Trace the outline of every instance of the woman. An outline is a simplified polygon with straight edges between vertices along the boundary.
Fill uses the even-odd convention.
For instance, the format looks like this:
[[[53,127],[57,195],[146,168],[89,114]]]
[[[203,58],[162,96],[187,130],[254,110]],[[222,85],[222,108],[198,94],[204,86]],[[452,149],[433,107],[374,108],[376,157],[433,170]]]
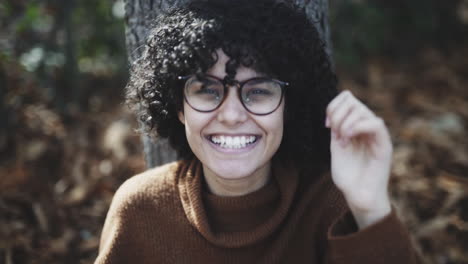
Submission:
[[[149,36],[143,58],[135,63],[127,89],[127,98],[143,122],[161,137],[168,138],[182,160],[134,176],[122,185],[115,195],[104,226],[97,263],[378,263],[418,263],[408,235],[391,206],[387,189],[392,151],[392,147],[387,129],[381,119],[347,91],[338,94],[334,75],[318,34],[303,12],[288,4],[276,4],[271,0],[249,1],[196,1],[184,7],[176,9],[158,18]]]

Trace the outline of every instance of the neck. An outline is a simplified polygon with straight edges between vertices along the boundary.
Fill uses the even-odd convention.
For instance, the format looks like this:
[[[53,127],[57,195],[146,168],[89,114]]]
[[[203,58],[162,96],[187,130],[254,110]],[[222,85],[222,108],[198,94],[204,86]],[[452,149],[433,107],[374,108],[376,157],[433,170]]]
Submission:
[[[271,175],[271,169],[270,162],[264,166],[256,171],[252,174],[248,176],[236,179],[230,179],[221,177],[217,175],[207,167],[203,165],[204,177],[208,187],[209,191],[214,194],[220,196],[239,196],[246,195],[255,191],[261,188],[267,184]]]

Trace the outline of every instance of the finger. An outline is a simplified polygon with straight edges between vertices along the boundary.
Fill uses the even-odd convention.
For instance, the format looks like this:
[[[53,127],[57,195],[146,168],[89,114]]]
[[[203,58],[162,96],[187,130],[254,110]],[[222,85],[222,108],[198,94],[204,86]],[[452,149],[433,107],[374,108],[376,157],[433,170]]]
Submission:
[[[383,147],[387,144],[390,144],[390,137],[387,130],[386,126],[381,118],[376,117],[374,118],[366,119],[356,123],[351,129],[350,127],[349,138],[354,138],[364,136],[368,137],[362,137],[370,141],[366,143],[374,143],[378,147]]]
[[[339,129],[340,124],[350,113],[352,111],[353,105],[347,102],[349,100],[345,100],[340,106],[338,106],[336,110],[329,116],[330,128],[336,133],[338,137],[341,137]]]
[[[369,113],[364,107],[360,106],[361,107],[354,107],[352,111],[342,123],[339,128],[341,132],[340,132],[344,137],[348,138],[350,135],[350,130],[357,122],[362,121],[367,118],[373,117],[369,114]]]
[[[377,140],[376,132],[379,126],[375,120],[371,119],[365,119],[356,123],[353,127],[351,131],[351,135],[349,137],[339,140],[340,145],[342,148],[346,148],[351,145],[355,148],[359,149],[366,152],[371,157],[377,157],[378,154],[379,144],[376,144]]]
[[[329,128],[330,128],[336,132],[338,137],[341,137],[339,130],[339,126],[340,124],[352,110],[355,105],[353,103],[355,100],[352,94],[348,91],[343,91],[339,99],[338,97],[333,103],[330,108],[330,112],[328,113],[327,118],[328,122],[327,123]]]
[[[353,105],[348,107],[352,108],[349,110],[348,115],[343,118],[340,116],[336,117],[338,121],[336,125],[340,134],[340,135],[344,135],[346,130],[344,129],[349,129],[349,126],[354,123],[357,119],[368,118],[375,117],[376,115],[363,103],[358,99],[352,95],[344,102],[344,104],[348,103]],[[340,110],[338,109],[335,114],[337,116]],[[356,117],[355,115],[359,115],[361,117]],[[345,127],[344,125],[346,121],[347,125]],[[349,117],[350,118],[352,119],[348,121]]]
[[[337,133],[339,138],[341,138],[346,135],[343,133],[346,132],[342,129],[343,125],[349,118],[354,119],[358,118],[360,116],[365,116],[366,113],[365,110],[358,100],[351,96],[339,106],[337,110],[333,114],[330,118],[331,122],[331,128]]]
[[[361,122],[357,122],[350,128],[349,137],[353,137],[357,136],[361,134],[368,134],[377,133],[381,127],[382,126],[380,118],[366,118],[366,119],[359,121]]]
[[[336,106],[336,107],[328,118],[329,120],[329,124],[330,128],[336,132],[338,137],[339,138],[348,141],[345,137],[345,130],[343,130],[343,123],[351,117],[352,121],[366,117],[370,117],[375,116],[371,110],[359,100],[350,93],[345,99],[341,101],[341,104]],[[357,117],[356,115],[360,115],[362,117]]]
[[[327,123],[326,126],[329,127],[330,127],[330,122],[329,117],[335,112],[337,107],[352,93],[347,90],[342,92],[331,101],[328,105],[326,110],[327,116],[326,121],[327,119]]]

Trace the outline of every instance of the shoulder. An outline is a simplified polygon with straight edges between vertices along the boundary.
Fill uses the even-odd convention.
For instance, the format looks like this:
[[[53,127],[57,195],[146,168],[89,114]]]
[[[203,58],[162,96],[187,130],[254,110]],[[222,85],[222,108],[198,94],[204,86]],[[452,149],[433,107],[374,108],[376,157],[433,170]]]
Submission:
[[[120,239],[127,242],[139,235],[138,230],[142,230],[142,225],[151,225],[156,228],[154,224],[158,216],[166,214],[169,211],[173,211],[174,205],[178,202],[175,198],[177,195],[175,180],[183,161],[178,161],[154,168],[134,176],[125,181],[118,189],[114,195],[106,217],[101,237],[100,251],[105,251],[112,247],[116,247],[119,243],[115,242]],[[147,231],[153,229],[143,229]]]
[[[112,206],[117,206],[124,210],[129,207],[142,206],[147,202],[156,202],[156,203],[174,196],[176,192],[176,176],[180,168],[184,161],[177,161],[154,168],[153,168],[127,179],[118,189],[114,195],[111,207]]]

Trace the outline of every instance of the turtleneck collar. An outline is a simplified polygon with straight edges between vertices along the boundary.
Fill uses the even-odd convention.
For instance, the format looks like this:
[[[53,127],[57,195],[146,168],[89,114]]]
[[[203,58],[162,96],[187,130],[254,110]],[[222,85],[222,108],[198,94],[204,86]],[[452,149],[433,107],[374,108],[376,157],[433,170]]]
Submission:
[[[256,191],[246,195],[234,197],[223,197],[208,193],[203,186],[204,182],[202,165],[199,160],[195,158],[180,168],[177,178],[177,183],[181,202],[185,213],[189,221],[205,239],[218,246],[229,248],[237,248],[254,244],[264,239],[276,231],[285,219],[290,208],[298,185],[298,173],[293,169],[280,166],[273,161],[272,168],[272,177],[267,185]]]

